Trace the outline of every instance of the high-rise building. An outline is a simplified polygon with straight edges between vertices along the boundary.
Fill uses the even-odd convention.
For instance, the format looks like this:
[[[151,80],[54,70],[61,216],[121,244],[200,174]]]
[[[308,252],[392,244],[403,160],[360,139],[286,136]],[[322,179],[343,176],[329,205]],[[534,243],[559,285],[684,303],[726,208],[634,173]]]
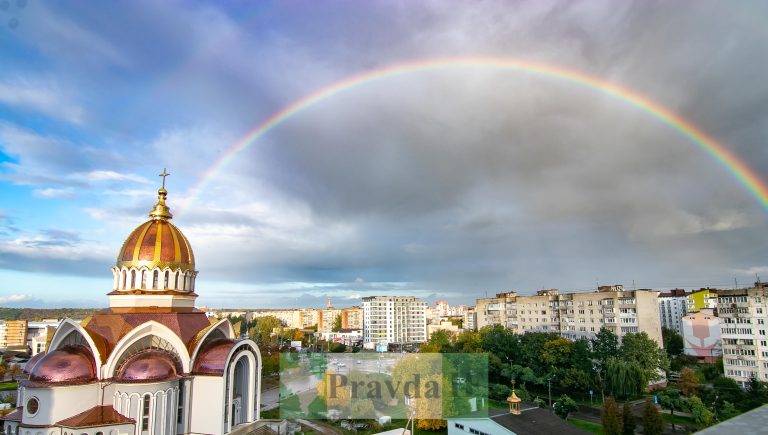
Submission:
[[[363,312],[363,339],[365,347],[371,347],[381,343],[403,344],[420,343],[427,340],[426,321],[426,303],[419,298],[407,296],[372,296],[362,298]]]
[[[511,292],[497,294],[495,298],[487,298],[477,299],[476,311],[478,328],[494,324],[500,324],[520,333],[537,331],[544,332],[556,332],[570,339],[574,339],[582,337],[591,338],[604,327],[610,330],[620,337],[628,333],[645,332],[660,345],[662,344],[658,299],[659,292],[651,290],[626,290],[620,285],[602,286],[595,292],[560,293],[557,289],[539,290],[536,295],[524,296]]]
[[[682,319],[687,313],[687,305],[688,299],[685,290],[681,289],[673,289],[672,291],[660,293],[658,298],[661,326],[675,331],[682,335],[683,331],[682,326]]]
[[[755,287],[742,289],[718,291],[717,300],[717,311],[721,321],[722,346],[724,370],[726,376],[735,380],[743,386],[754,376],[761,381],[768,381],[768,323],[768,290],[758,283]]]
[[[28,324],[27,320],[8,320],[0,322],[0,349],[5,349],[22,350],[26,348],[27,343],[27,332]]]

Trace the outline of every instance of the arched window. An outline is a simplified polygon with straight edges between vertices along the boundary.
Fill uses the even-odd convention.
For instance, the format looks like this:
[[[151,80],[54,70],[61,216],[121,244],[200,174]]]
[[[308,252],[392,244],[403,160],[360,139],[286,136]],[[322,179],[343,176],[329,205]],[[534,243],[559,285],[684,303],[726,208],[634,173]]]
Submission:
[[[125,270],[122,270],[121,274],[122,284],[121,288],[124,289],[126,288],[127,282],[127,275]]]
[[[164,284],[163,288],[166,289],[169,287],[169,282],[170,278],[169,276],[170,272],[167,270],[166,269],[164,276]]]
[[[179,289],[179,274],[177,273],[175,273],[174,282],[174,289]]]
[[[146,394],[143,398],[142,410],[141,431],[147,431],[149,428],[149,422],[150,404],[151,396]]]
[[[155,270],[153,273],[153,277],[152,286],[153,289],[158,289],[159,281],[159,271]]]
[[[146,272],[147,271],[143,270],[141,272],[141,289],[145,289],[146,287]]]
[[[137,271],[133,270],[131,272],[131,283],[130,288],[132,289],[136,288],[136,272]]]
[[[99,431],[94,435],[103,435],[103,432]]]

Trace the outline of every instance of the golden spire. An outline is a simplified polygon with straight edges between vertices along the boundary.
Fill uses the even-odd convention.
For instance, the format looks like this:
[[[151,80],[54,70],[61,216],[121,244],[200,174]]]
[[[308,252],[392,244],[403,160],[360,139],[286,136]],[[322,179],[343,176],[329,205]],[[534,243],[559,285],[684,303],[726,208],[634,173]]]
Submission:
[[[164,167],[163,172],[158,176],[162,177],[162,185],[160,189],[158,189],[158,198],[157,202],[149,214],[152,219],[159,220],[167,220],[173,218],[169,208],[166,204],[167,190],[165,189],[165,185],[166,177],[170,175]]]

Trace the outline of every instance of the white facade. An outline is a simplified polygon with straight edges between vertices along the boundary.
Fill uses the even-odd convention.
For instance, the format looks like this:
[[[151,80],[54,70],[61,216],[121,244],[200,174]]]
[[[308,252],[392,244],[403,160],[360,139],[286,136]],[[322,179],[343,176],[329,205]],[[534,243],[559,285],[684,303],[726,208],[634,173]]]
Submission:
[[[752,376],[763,382],[768,381],[768,291],[759,284],[754,288],[735,290],[723,290],[718,292],[717,301],[717,311],[720,318],[720,326],[722,338],[722,347],[725,376],[732,378],[744,387]]]
[[[661,293],[658,298],[661,326],[673,330],[682,335],[683,334],[682,323],[682,319],[687,313],[687,308],[688,300],[684,291],[676,293],[674,292]]]
[[[373,296],[363,298],[363,338],[364,344],[389,343],[402,344],[419,343],[427,341],[426,318],[426,303],[419,298],[402,296]]]

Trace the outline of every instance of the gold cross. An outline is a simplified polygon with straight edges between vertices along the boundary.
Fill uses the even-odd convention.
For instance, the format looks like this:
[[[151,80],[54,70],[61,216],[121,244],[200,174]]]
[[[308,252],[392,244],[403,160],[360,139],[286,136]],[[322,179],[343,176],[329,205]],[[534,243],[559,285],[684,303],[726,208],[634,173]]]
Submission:
[[[164,168],[163,171],[159,176],[162,177],[162,188],[165,188],[165,185],[166,177],[170,175],[171,174],[167,172],[166,168]]]

